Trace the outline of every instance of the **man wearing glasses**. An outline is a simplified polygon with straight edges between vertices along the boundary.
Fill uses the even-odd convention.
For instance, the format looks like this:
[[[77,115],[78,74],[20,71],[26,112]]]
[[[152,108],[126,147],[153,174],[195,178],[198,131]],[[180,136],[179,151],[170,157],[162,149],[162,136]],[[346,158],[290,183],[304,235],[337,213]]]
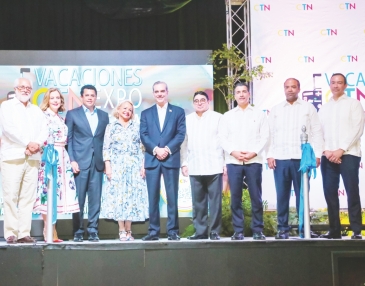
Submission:
[[[262,184],[262,156],[261,154],[265,147],[269,138],[269,127],[265,112],[256,109],[249,104],[250,96],[247,84],[242,83],[237,83],[234,89],[234,95],[238,106],[224,114],[219,129],[219,133],[223,148],[226,153],[225,158],[227,168],[228,180],[230,186],[232,218],[234,233],[231,240],[244,240],[244,220],[242,206],[242,195],[243,183],[244,177],[248,186],[252,207],[252,219],[251,226],[253,233],[253,239],[258,240],[265,240],[265,236],[262,232],[263,228]]]
[[[34,243],[37,241],[30,236],[33,205],[35,199],[38,174],[38,168],[41,157],[39,152],[48,135],[48,130],[46,120],[43,113],[40,108],[34,105],[29,102],[32,92],[32,84],[27,78],[19,78],[14,82],[15,96],[12,100],[5,101],[1,104],[0,115],[0,120],[2,127],[1,169],[4,207],[4,236],[8,244],[23,243]]]
[[[222,206],[222,173],[225,172],[223,149],[221,147],[218,138],[218,126],[222,115],[209,109],[209,99],[208,94],[202,91],[198,91],[193,95],[193,100],[195,112],[189,114],[186,118],[186,124],[187,130],[185,139],[182,146],[181,158],[182,164],[182,172],[185,177],[189,175],[191,184],[193,208],[193,223],[196,231],[194,235],[188,237],[189,240],[208,239],[208,232],[210,240],[220,240],[219,232],[221,228]],[[208,225],[208,203],[209,205],[209,212],[210,222]],[[210,233],[208,231],[210,225]]]

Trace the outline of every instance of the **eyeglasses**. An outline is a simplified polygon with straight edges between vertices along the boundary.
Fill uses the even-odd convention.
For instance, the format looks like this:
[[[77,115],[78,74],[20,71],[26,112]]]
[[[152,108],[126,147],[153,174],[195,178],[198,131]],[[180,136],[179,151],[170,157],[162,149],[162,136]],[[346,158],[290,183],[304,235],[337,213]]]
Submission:
[[[194,105],[195,104],[199,104],[199,103],[203,104],[207,102],[208,101],[204,98],[203,98],[199,100],[197,99],[193,100]]]
[[[25,90],[29,92],[32,91],[32,87],[28,86],[22,86],[24,85],[16,87],[18,90],[23,91]]]

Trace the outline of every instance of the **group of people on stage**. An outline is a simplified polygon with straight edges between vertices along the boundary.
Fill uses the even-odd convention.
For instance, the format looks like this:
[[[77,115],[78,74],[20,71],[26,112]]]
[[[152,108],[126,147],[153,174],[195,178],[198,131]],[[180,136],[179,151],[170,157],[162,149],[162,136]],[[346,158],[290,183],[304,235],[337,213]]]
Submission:
[[[187,238],[191,240],[204,239],[219,240],[222,216],[222,195],[223,175],[227,175],[231,194],[232,223],[234,230],[231,240],[244,240],[244,220],[242,206],[242,190],[245,182],[248,187],[252,205],[252,228],[254,240],[265,240],[263,218],[262,191],[262,167],[265,152],[269,168],[273,169],[277,196],[277,212],[278,232],[275,239],[289,239],[289,204],[292,184],[296,195],[297,212],[299,208],[301,177],[299,169],[301,154],[300,130],[305,126],[315,153],[317,167],[321,166],[324,194],[328,206],[329,230],[322,238],[341,238],[338,191],[340,175],[347,193],[350,224],[353,234],[351,238],[362,239],[361,232],[362,224],[359,188],[359,166],[361,158],[360,139],[364,129],[364,111],[359,101],[350,98],[344,93],[347,86],[345,75],[337,73],[332,75],[330,82],[332,98],[317,112],[313,105],[298,98],[301,83],[295,78],[288,78],[284,83],[285,100],[271,109],[269,116],[251,105],[249,87],[244,83],[237,83],[233,91],[237,106],[223,115],[210,110],[210,97],[203,90],[193,94],[194,112],[186,116],[183,109],[168,102],[168,85],[160,80],[153,84],[153,94],[156,104],[141,113],[140,123],[134,120],[135,110],[132,102],[128,100],[120,102],[112,113],[116,120],[110,124],[108,114],[96,108],[97,90],[92,84],[81,87],[81,106],[67,112],[65,120],[57,114],[65,110],[63,97],[58,89],[52,88],[47,91],[40,108],[29,102],[32,92],[32,83],[26,78],[18,78],[14,83],[15,97],[2,103],[0,111],[0,123],[2,132],[1,163],[4,209],[4,236],[8,244],[37,242],[30,235],[32,212],[41,213],[46,226],[47,219],[54,221],[59,213],[73,213],[74,242],[83,242],[85,230],[89,241],[99,242],[98,229],[99,216],[117,221],[120,241],[133,241],[131,222],[149,220],[148,234],[141,239],[145,241],[160,240],[160,180],[163,175],[167,199],[167,223],[166,228],[168,240],[179,240],[178,204],[179,172],[190,178],[193,207],[193,222],[196,232]],[[56,208],[51,217],[47,217],[47,196],[50,191],[54,195]],[[86,195],[88,199],[88,223],[85,227],[83,219]],[[53,241],[62,243],[53,227]],[[108,180],[102,193],[103,172]]]
[[[147,193],[142,171],[143,154],[140,142],[139,131],[132,120],[134,111],[132,102],[126,101],[119,103],[113,114],[118,120],[110,125],[108,113],[95,108],[97,89],[91,85],[84,85],[81,90],[82,106],[68,112],[65,120],[59,116],[59,112],[65,111],[63,94],[57,89],[51,88],[47,91],[39,108],[29,102],[32,92],[32,83],[27,79],[21,78],[16,80],[14,85],[15,97],[2,103],[0,111],[0,121],[2,133],[2,141],[1,152],[2,156],[1,169],[3,187],[4,215],[4,236],[8,244],[23,243],[36,243],[35,239],[30,236],[32,213],[41,213],[46,227],[47,218],[55,221],[57,214],[73,213],[74,241],[82,242],[85,229],[83,219],[86,197],[88,195],[88,220],[87,229],[89,241],[99,241],[98,232],[99,215],[101,209],[106,217],[118,220],[121,240],[132,240],[131,220],[145,221],[148,216]],[[53,193],[55,199],[52,217],[47,217],[48,192]],[[102,200],[102,182],[104,169],[109,180]],[[53,234],[53,242],[63,242],[58,236],[54,225]],[[46,229],[43,233],[46,239]]]
[[[244,220],[242,206],[242,191],[246,182],[252,205],[252,219],[251,226],[254,240],[266,240],[263,230],[262,175],[263,154],[266,153],[268,167],[273,170],[277,197],[277,233],[275,239],[289,239],[289,203],[293,184],[295,193],[297,213],[299,209],[301,181],[300,160],[302,156],[301,139],[302,127],[305,126],[309,136],[309,142],[313,147],[316,158],[316,167],[321,166],[324,194],[328,207],[329,231],[319,237],[330,239],[341,239],[341,227],[339,215],[339,203],[338,192],[340,176],[343,180],[347,194],[350,225],[353,232],[352,239],[361,239],[362,220],[359,190],[359,166],[361,158],[360,143],[364,128],[364,111],[360,102],[347,96],[345,90],[347,86],[346,78],[343,74],[337,73],[332,75],[330,82],[332,96],[327,104],[324,104],[318,113],[311,103],[301,100],[298,96],[300,92],[300,81],[294,78],[288,78],[284,83],[284,92],[286,99],[271,109],[268,117],[260,110],[250,105],[249,87],[244,83],[237,83],[234,89],[234,96],[237,103],[236,107],[222,115],[209,109],[209,96],[203,92],[196,92],[193,99],[195,111],[186,117],[187,134],[182,147],[182,174],[190,176],[193,205],[193,221],[196,232],[187,239],[207,239],[218,240],[221,223],[221,195],[222,175],[227,172],[231,198],[232,223],[234,231],[231,240],[244,240]],[[318,237],[315,233],[311,232],[312,239]],[[210,221],[208,223],[208,204]]]

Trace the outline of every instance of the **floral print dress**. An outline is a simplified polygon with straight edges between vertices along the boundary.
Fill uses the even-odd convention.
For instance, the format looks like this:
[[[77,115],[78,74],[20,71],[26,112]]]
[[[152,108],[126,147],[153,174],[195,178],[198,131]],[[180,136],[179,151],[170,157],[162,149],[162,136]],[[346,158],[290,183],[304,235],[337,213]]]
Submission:
[[[62,214],[79,212],[79,206],[74,179],[69,156],[64,146],[67,140],[68,129],[64,122],[64,119],[48,108],[44,113],[47,119],[47,124],[49,132],[48,138],[44,145],[50,144],[54,144],[54,148],[58,151],[58,156],[59,160],[57,166],[57,213]],[[32,212],[37,213],[47,214],[47,194],[49,187],[44,183],[45,169],[45,163],[41,161],[38,176],[38,180],[36,201]]]
[[[111,180],[107,180],[105,188],[102,194],[101,213],[101,217],[111,219],[118,221],[145,221],[148,217],[148,197],[146,183],[140,174],[144,156],[142,150],[143,146],[140,139],[138,123],[130,119],[127,126],[123,127],[118,121],[108,124],[105,132],[103,150],[103,157],[104,161],[110,160],[112,173]]]

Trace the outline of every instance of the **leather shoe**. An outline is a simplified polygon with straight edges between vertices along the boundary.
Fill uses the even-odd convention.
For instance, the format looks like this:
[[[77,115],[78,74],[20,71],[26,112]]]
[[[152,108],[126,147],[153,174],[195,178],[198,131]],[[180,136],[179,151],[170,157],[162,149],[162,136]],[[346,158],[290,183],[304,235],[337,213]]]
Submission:
[[[168,235],[168,240],[180,240],[180,238],[178,234],[176,233],[170,233],[172,234]]]
[[[99,238],[97,234],[98,233],[90,233],[88,239],[90,242],[99,242]]]
[[[243,233],[236,233],[236,231],[233,235],[232,237],[231,235],[231,240],[243,240],[244,238],[244,237]]]
[[[289,237],[289,232],[287,231],[281,230],[276,234],[275,239],[288,239]]]
[[[75,234],[74,237],[74,242],[83,242],[83,235],[81,234]]]
[[[319,237],[318,234],[317,234],[312,231],[310,233],[311,238],[318,238]]]
[[[362,237],[361,233],[353,233],[353,236],[352,234],[351,239],[362,239]]]
[[[218,233],[214,232],[210,232],[210,240],[220,240],[220,237]]]
[[[18,243],[34,243],[34,245],[37,241],[33,238],[29,236],[25,236],[27,237],[24,237],[20,239],[17,240]]]
[[[159,240],[159,236],[155,235],[147,234],[146,236],[142,237],[143,242],[144,241],[148,241]]]
[[[17,238],[15,236],[11,236],[7,238],[6,239],[7,244],[16,244],[17,242]]]
[[[312,231],[310,231],[310,237],[313,238],[317,238],[320,236],[318,235]],[[300,236],[302,238],[304,238],[304,233],[301,233]]]
[[[323,234],[319,236],[319,238],[332,239],[342,239],[342,238],[341,234],[334,234],[330,232],[325,233],[327,234]]]
[[[266,240],[266,239],[265,235],[261,232],[255,232],[257,233],[253,233],[253,239],[256,240]]]
[[[192,235],[187,237],[187,239],[192,240],[207,239],[208,239],[208,236],[206,235],[198,235],[195,233]]]

